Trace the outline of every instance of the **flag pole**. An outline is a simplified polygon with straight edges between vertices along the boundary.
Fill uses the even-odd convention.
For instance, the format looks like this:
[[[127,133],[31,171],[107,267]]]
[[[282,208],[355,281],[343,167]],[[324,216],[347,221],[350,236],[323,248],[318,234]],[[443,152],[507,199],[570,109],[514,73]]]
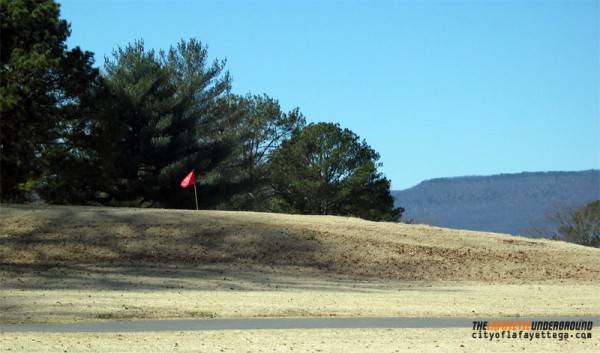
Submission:
[[[196,206],[196,210],[198,210],[198,201],[196,188],[196,184],[194,181],[194,186],[195,198]]]
[[[196,180],[194,171],[192,168],[192,171],[183,179],[181,183],[180,182],[181,187],[186,188],[193,184],[195,196],[196,210],[198,210],[198,201],[196,185]]]

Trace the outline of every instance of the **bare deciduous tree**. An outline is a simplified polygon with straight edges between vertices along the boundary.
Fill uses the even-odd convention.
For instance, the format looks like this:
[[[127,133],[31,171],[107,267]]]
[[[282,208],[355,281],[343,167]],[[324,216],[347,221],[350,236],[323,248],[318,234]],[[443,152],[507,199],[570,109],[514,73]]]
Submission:
[[[565,241],[586,246],[600,247],[600,199],[578,208],[556,204],[547,211],[546,217],[548,226],[544,227],[536,227],[532,229],[533,233],[539,236],[552,239]]]

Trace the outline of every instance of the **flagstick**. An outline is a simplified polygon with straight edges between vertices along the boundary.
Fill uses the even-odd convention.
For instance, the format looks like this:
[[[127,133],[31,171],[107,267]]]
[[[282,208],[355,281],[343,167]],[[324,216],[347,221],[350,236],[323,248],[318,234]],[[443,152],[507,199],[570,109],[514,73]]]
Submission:
[[[198,210],[198,201],[196,187],[196,183],[194,183],[195,200],[196,204],[196,210]]]

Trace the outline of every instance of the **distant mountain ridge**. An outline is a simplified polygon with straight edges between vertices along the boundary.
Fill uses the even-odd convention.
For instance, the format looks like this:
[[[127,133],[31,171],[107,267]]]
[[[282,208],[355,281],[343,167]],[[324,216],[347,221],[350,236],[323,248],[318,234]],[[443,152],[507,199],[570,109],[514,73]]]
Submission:
[[[532,224],[538,225],[544,222],[546,211],[555,204],[578,206],[600,199],[600,169],[574,172],[526,172],[515,174],[504,174],[488,176],[473,176],[433,179],[425,181],[412,188],[400,191],[392,191],[396,205],[406,208],[403,219],[451,228],[525,235]]]

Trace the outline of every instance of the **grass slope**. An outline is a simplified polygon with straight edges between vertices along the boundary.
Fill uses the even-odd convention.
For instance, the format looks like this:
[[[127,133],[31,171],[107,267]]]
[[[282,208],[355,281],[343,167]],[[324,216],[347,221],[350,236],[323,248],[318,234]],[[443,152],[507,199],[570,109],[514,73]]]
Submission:
[[[600,276],[600,250],[559,242],[523,238],[497,234],[445,229],[428,226],[370,222],[352,218],[324,216],[308,216],[237,212],[71,207],[2,206],[0,224],[0,271],[45,271],[58,268],[73,269],[89,266],[120,269],[124,271],[146,268],[192,269],[209,266],[277,274],[334,275],[339,277],[408,280],[428,280],[521,283],[533,281],[597,282]]]
[[[0,323],[73,322],[79,321],[223,317],[340,316],[399,316],[410,317],[445,316],[483,318],[497,317],[574,316],[579,318],[600,314],[600,250],[564,243],[412,225],[367,222],[353,218],[281,215],[233,212],[64,207],[0,206]],[[597,329],[592,340],[517,340],[495,341],[473,340],[471,327],[462,329],[344,330],[291,330],[137,333],[88,333],[66,334],[0,332],[0,350],[10,352],[137,352],[160,351],[200,352],[236,351],[261,352],[315,351],[320,352],[443,352],[518,351],[571,352],[598,351]]]

